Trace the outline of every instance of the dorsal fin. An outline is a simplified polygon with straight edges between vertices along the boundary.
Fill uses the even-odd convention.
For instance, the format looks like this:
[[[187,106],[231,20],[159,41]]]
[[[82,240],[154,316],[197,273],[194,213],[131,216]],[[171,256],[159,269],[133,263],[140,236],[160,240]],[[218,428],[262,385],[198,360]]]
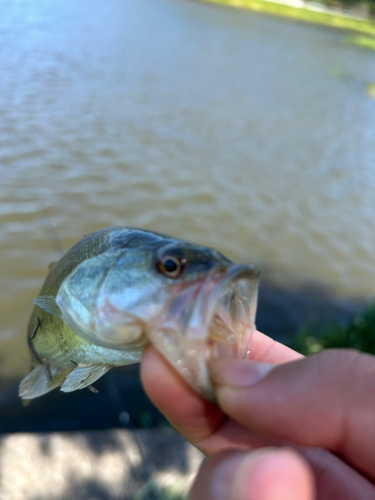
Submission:
[[[80,389],[82,389],[89,386],[97,380],[113,367],[106,365],[96,365],[92,366],[76,367],[67,377],[61,387],[61,391],[66,392],[71,392]]]
[[[57,304],[56,303],[56,299],[54,296],[50,295],[46,295],[42,296],[37,297],[39,298],[33,299],[34,304],[35,304],[48,313],[58,317],[58,318],[62,319],[62,314],[61,310]]]

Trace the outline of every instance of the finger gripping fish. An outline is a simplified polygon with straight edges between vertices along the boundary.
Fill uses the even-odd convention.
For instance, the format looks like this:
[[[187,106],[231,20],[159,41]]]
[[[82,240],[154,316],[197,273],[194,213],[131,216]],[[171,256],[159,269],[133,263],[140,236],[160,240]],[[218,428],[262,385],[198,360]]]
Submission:
[[[52,265],[38,298],[34,299],[36,306],[31,316],[28,329],[28,342],[33,360],[38,365],[21,381],[19,393],[23,399],[36,398],[61,385],[61,391],[68,392],[88,387],[113,367],[139,362],[145,345],[151,342],[195,389],[208,399],[213,400],[213,392],[207,369],[207,360],[216,357],[248,357],[257,304],[258,269],[251,265],[236,265],[216,250],[150,231],[124,227],[112,227],[87,234],[57,262]]]

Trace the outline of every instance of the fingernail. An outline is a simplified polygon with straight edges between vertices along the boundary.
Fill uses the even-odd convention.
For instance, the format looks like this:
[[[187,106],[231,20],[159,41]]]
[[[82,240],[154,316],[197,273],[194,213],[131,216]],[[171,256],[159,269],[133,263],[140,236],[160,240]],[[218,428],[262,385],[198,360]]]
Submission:
[[[227,385],[231,386],[242,387],[248,386],[256,383],[263,379],[271,370],[275,368],[275,365],[248,360],[230,359],[214,359],[209,362],[209,370],[212,383],[217,386]]]
[[[217,500],[227,500],[232,498],[233,486],[233,481],[241,464],[244,459],[245,453],[239,453],[223,461],[217,468],[212,477],[210,487],[211,493],[210,498]]]
[[[225,460],[219,465],[212,476],[210,490],[210,498],[217,500],[227,500],[231,499],[240,500],[244,499],[247,495],[243,488],[245,480],[248,480],[254,467],[272,452],[278,450],[271,448],[264,448],[250,453],[244,452],[240,452]]]
[[[311,499],[316,498],[315,491],[314,477],[311,469],[305,460],[294,451],[287,448],[279,448],[267,447],[248,453],[237,453],[219,464],[212,476],[210,484],[210,498],[217,500],[256,500],[260,498],[266,498],[270,500],[293,499]]]

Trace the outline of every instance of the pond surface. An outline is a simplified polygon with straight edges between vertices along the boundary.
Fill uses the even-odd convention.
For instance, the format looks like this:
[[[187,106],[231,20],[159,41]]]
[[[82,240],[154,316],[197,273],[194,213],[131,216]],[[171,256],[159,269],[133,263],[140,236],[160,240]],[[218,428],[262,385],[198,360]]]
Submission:
[[[149,228],[218,248],[236,261],[261,264],[264,276],[280,287],[296,288],[305,283],[321,283],[342,298],[372,297],[375,287],[375,100],[366,95],[365,86],[375,80],[375,54],[343,43],[344,32],[182,0],[69,0],[49,1],[3,0],[0,7],[0,227],[0,317],[1,377],[20,376],[28,371],[25,326],[50,262],[59,258],[57,234],[64,251],[89,231],[112,225],[129,225]]]

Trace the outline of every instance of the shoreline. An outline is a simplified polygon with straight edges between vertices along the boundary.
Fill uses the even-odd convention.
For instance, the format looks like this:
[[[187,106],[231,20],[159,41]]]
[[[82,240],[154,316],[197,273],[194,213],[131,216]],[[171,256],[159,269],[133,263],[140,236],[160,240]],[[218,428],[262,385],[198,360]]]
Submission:
[[[340,9],[326,7],[317,3],[307,2],[303,0],[199,0],[203,2],[230,8],[245,9],[305,22],[322,25],[369,35],[373,35],[370,40],[375,40],[375,23],[365,18]],[[353,43],[357,45],[354,38],[353,40],[348,40],[348,43]]]

